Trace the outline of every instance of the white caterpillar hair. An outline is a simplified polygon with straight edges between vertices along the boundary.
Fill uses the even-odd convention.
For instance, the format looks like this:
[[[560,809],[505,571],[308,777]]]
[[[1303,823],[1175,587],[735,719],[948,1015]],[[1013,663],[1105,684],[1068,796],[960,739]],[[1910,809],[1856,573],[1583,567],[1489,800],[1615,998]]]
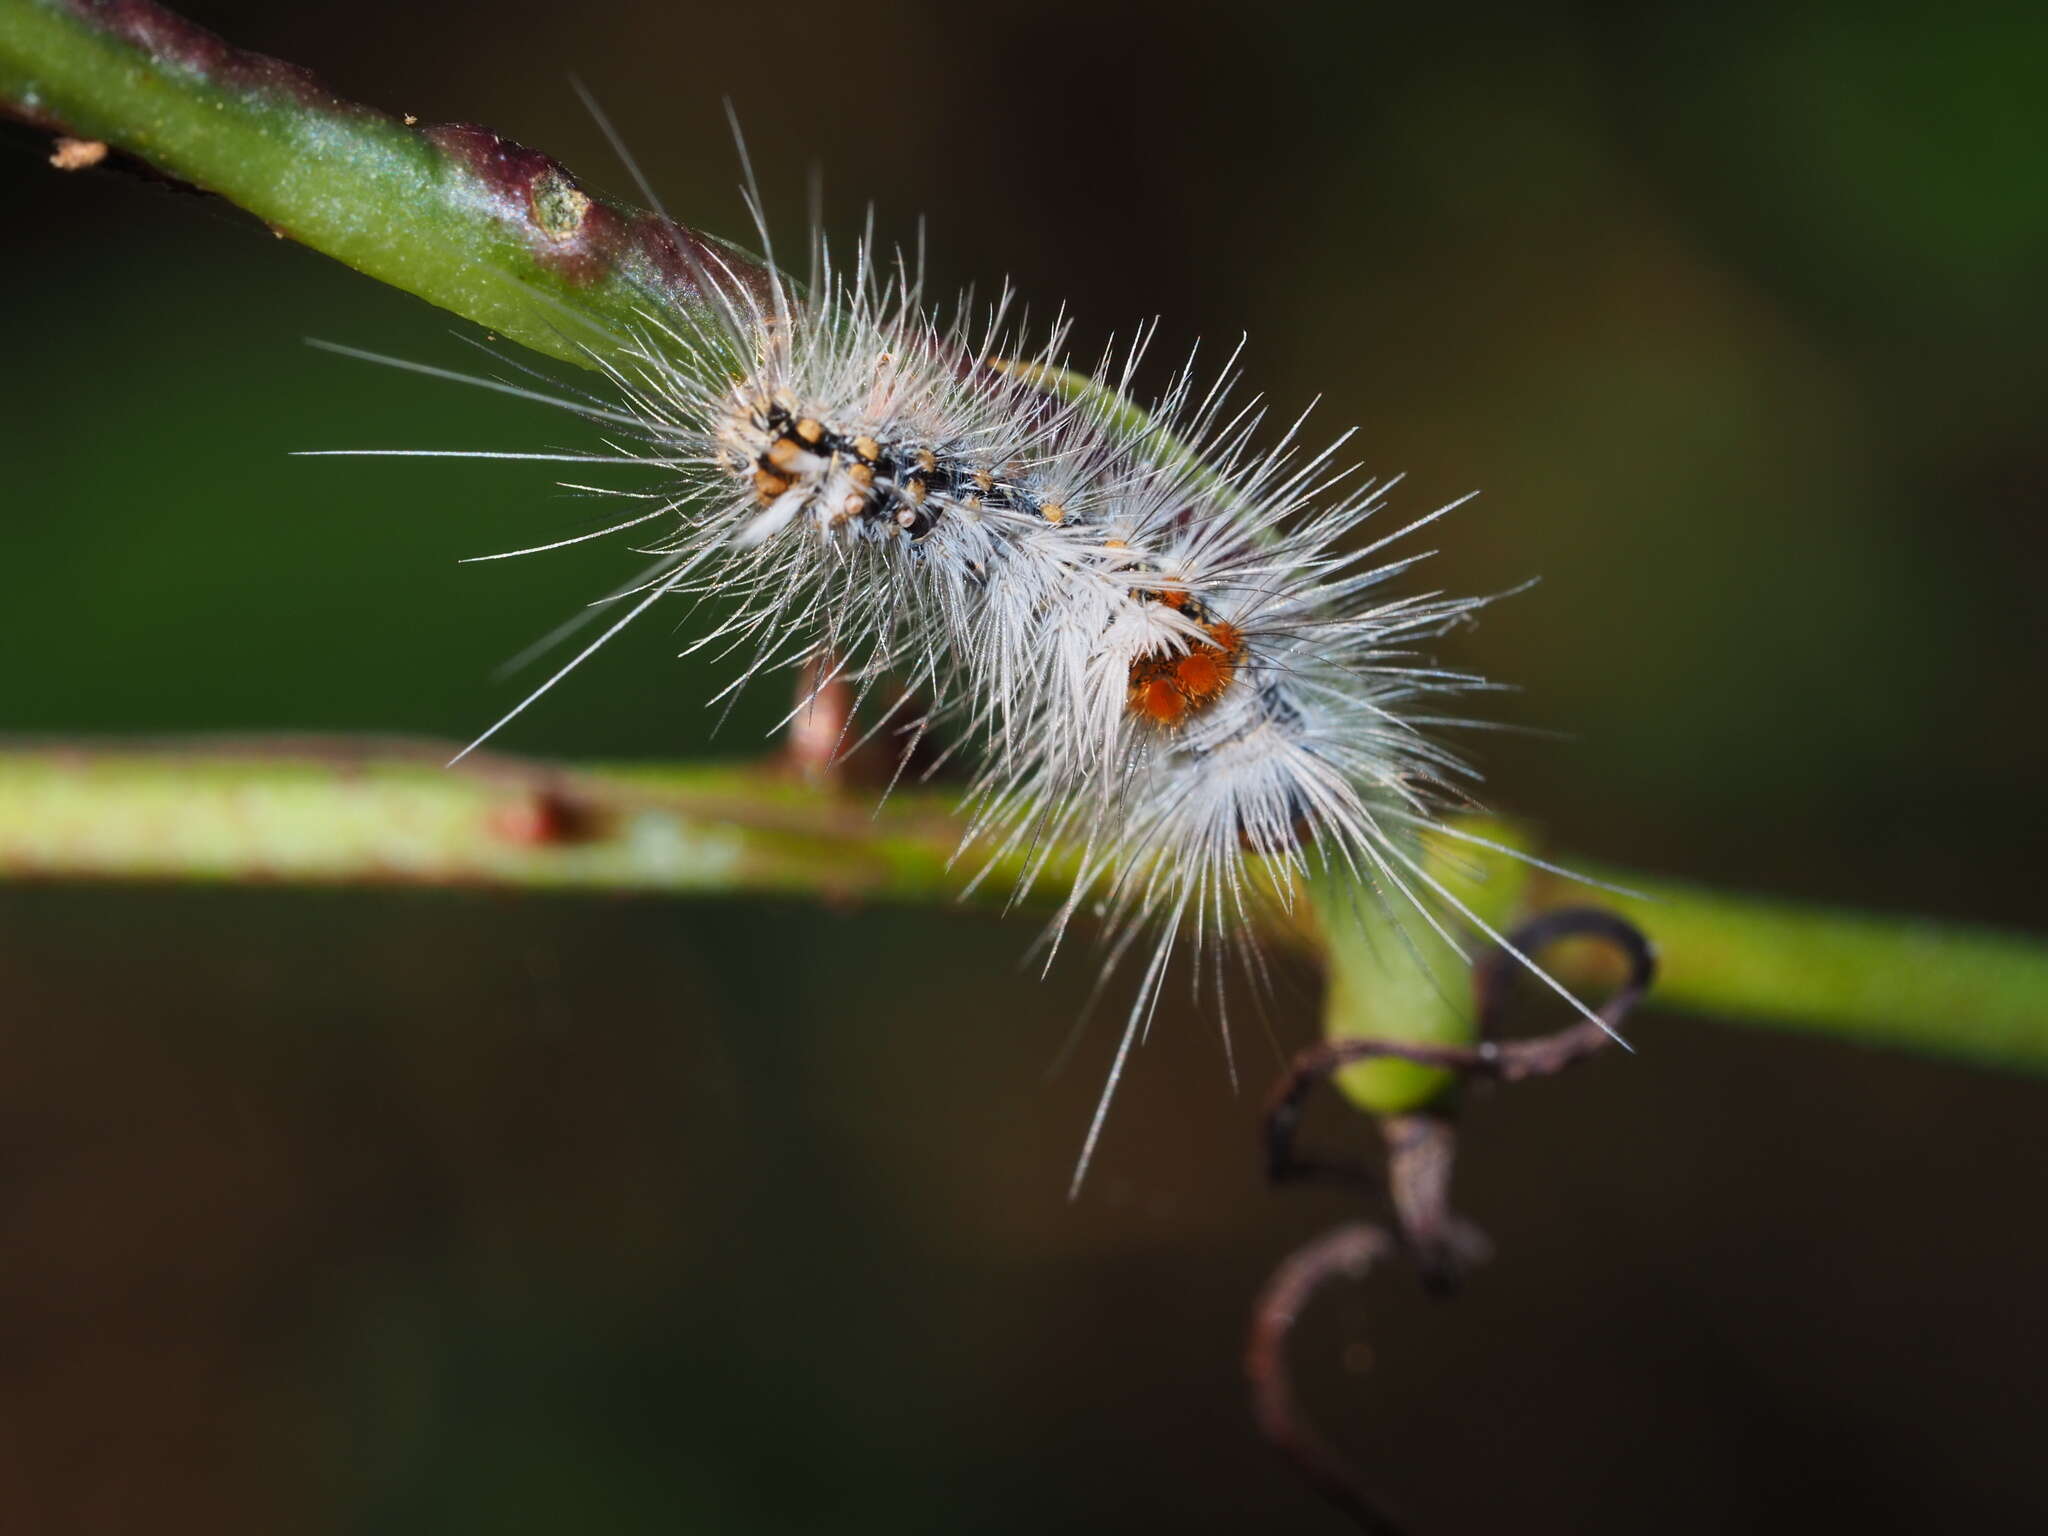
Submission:
[[[649,305],[638,327],[588,352],[611,391],[542,396],[610,430],[610,452],[577,457],[647,470],[646,507],[590,539],[657,523],[653,567],[601,608],[621,616],[486,734],[497,731],[654,602],[674,594],[713,604],[690,649],[743,654],[725,693],[766,669],[827,657],[816,684],[847,679],[859,704],[884,683],[894,695],[869,734],[897,715],[912,744],[935,724],[980,753],[964,847],[1039,881],[1055,848],[1081,848],[1080,874],[1048,937],[1050,950],[1085,901],[1108,918],[1105,973],[1150,941],[1116,1057],[1074,1175],[1078,1189],[1133,1042],[1151,1021],[1177,948],[1203,959],[1234,947],[1257,975],[1256,904],[1284,900],[1313,864],[1346,873],[1454,948],[1462,928],[1505,943],[1418,856],[1423,830],[1481,841],[1445,824],[1469,771],[1429,730],[1446,722],[1434,701],[1488,686],[1476,677],[1436,667],[1419,648],[1474,613],[1484,599],[1388,591],[1426,552],[1374,562],[1389,545],[1450,507],[1358,545],[1352,535],[1381,508],[1385,489],[1301,442],[1299,419],[1262,449],[1259,402],[1237,403],[1235,355],[1205,388],[1190,363],[1143,415],[1124,404],[1147,340],[1107,353],[1085,377],[1068,373],[1065,325],[1027,347],[1003,297],[985,312],[926,304],[917,263],[878,260],[871,234],[842,269],[814,235],[809,282],[797,288],[775,262],[749,176],[749,198],[768,258],[759,272],[716,261],[697,270],[701,308]]]

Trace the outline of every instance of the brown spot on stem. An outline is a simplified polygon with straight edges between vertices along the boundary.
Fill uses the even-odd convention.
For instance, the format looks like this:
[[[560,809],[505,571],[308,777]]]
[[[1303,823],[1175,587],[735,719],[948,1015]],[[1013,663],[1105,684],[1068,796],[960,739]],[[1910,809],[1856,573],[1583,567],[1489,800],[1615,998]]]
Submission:
[[[594,834],[593,818],[583,806],[556,790],[536,790],[518,799],[498,806],[489,813],[488,826],[492,835],[506,842],[533,847],[558,845],[585,840]]]

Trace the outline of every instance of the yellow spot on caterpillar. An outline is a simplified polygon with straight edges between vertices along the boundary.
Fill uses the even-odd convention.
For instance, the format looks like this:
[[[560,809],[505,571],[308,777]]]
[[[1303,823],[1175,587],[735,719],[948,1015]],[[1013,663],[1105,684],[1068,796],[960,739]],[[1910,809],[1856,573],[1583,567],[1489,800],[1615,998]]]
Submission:
[[[1067,514],[1064,505],[1058,502],[1046,502],[1041,505],[1040,511],[1045,520],[1054,525],[1062,524]]]

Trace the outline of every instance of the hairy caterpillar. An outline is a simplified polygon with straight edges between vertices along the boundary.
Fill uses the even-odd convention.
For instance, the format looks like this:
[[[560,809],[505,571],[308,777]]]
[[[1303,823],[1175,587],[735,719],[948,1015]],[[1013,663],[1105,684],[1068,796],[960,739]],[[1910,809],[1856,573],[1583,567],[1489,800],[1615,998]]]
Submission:
[[[1129,392],[1147,338],[1105,356],[1084,379],[1068,374],[1065,326],[1027,347],[1003,296],[981,317],[967,299],[949,313],[924,301],[919,264],[880,260],[870,231],[843,268],[814,233],[808,281],[798,287],[777,263],[749,172],[748,197],[766,259],[757,270],[710,252],[696,264],[701,311],[649,304],[637,326],[587,351],[612,388],[568,398],[477,379],[561,406],[608,430],[610,453],[490,455],[641,467],[653,488],[608,492],[648,504],[594,539],[656,524],[652,567],[589,613],[619,616],[486,734],[485,740],[655,603],[674,596],[711,604],[689,649],[743,655],[726,693],[767,669],[828,656],[819,681],[848,680],[860,705],[886,682],[897,691],[869,734],[897,718],[913,743],[936,727],[979,753],[964,847],[1041,877],[1054,848],[1079,846],[1082,866],[1047,948],[1086,902],[1108,919],[1106,974],[1139,949],[1139,982],[1075,1178],[1085,1173],[1128,1053],[1157,1010],[1170,961],[1183,946],[1205,961],[1235,947],[1256,974],[1252,913],[1318,864],[1347,873],[1455,948],[1460,925],[1505,944],[1417,855],[1421,830],[1470,838],[1442,821],[1468,770],[1427,728],[1444,723],[1428,701],[1489,686],[1433,664],[1416,649],[1483,605],[1481,598],[1394,594],[1389,584],[1425,555],[1373,559],[1448,507],[1359,545],[1352,535],[1381,508],[1384,490],[1335,462],[1342,441],[1307,452],[1298,419],[1262,448],[1263,410],[1236,397],[1235,355],[1205,387],[1191,360],[1144,416],[1110,404]]]

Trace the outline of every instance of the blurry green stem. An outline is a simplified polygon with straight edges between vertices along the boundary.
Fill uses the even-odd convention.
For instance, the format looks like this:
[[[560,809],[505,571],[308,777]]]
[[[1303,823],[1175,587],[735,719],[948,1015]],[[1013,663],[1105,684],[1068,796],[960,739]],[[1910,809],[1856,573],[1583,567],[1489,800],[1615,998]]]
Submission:
[[[762,766],[559,767],[494,760],[450,772],[441,747],[285,741],[126,749],[52,745],[0,748],[0,879],[556,889],[728,896],[751,893],[845,902],[939,905],[959,900],[980,861],[951,861],[960,836],[949,795],[899,791],[877,814],[870,795],[811,786]],[[1690,1012],[2022,1070],[2048,1071],[2048,944],[2025,936],[1786,904],[1597,869],[1598,876],[1649,891],[1646,900],[1589,891],[1554,877],[1534,877],[1508,856],[1438,840],[1428,851],[1431,864],[1465,869],[1461,892],[1486,891],[1488,921],[1592,899],[1635,918],[1658,942],[1664,967],[1653,1001]],[[1333,923],[1332,988],[1334,1029],[1412,1035],[1409,1003],[1427,1011],[1430,983],[1411,981],[1412,1000],[1385,978],[1415,974],[1390,929],[1370,929],[1363,939]],[[1023,905],[1045,914],[1064,897],[1075,862],[1056,859]],[[1567,981],[1598,985],[1601,956],[1562,950],[1553,959]],[[1014,867],[997,867],[969,900],[991,910],[1008,903]],[[1271,917],[1277,939],[1320,950],[1323,940],[1306,923]],[[1461,968],[1430,964],[1445,1007],[1463,1006]],[[1364,1100],[1379,1109],[1428,1085],[1381,1082]],[[1505,841],[1514,830],[1472,821],[1458,828]],[[1424,931],[1412,940],[1428,956],[1437,942]]]

